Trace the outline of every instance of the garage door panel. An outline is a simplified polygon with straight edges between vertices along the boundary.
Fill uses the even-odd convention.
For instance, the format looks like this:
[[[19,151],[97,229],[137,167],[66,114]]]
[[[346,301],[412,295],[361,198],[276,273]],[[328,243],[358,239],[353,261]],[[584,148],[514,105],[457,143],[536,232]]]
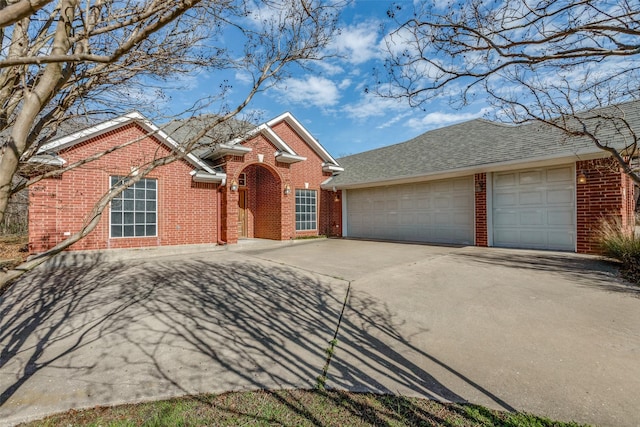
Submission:
[[[494,188],[498,188],[506,186],[512,186],[516,184],[516,174],[514,173],[501,173],[500,175],[496,175],[494,183]]]
[[[472,244],[474,235],[474,197],[472,176],[450,180],[365,189],[347,190],[347,208],[348,216],[347,231],[349,236],[356,237],[444,243]],[[363,214],[370,206],[375,209],[376,214],[367,216],[370,220],[366,222],[353,217]]]
[[[519,196],[519,205],[538,205],[542,204],[545,196],[545,191],[542,189],[537,189],[539,190],[521,192]]]
[[[535,211],[524,211],[520,213],[519,224],[522,226],[541,226],[545,225],[545,212],[541,210]]]
[[[494,214],[494,222],[501,224],[501,226],[518,226],[518,213],[514,211],[496,211]]]
[[[556,204],[573,205],[573,196],[574,192],[572,188],[568,188],[564,189],[560,189],[552,190],[547,191],[547,204]]]
[[[518,185],[522,185],[540,184],[543,180],[543,172],[539,170],[535,170],[531,171],[527,171],[518,173]]]
[[[549,226],[558,226],[562,227],[574,225],[574,209],[565,209],[563,210],[550,210],[548,213],[548,222]]]
[[[494,199],[497,205],[502,206],[516,206],[518,203],[518,194],[515,192],[495,192]]]
[[[493,235],[494,246],[563,250],[575,250],[575,179],[572,165],[497,173],[493,177],[493,209],[492,213]]]
[[[547,171],[547,182],[560,182],[573,181],[573,169],[570,165],[565,167],[555,168],[549,168]]]

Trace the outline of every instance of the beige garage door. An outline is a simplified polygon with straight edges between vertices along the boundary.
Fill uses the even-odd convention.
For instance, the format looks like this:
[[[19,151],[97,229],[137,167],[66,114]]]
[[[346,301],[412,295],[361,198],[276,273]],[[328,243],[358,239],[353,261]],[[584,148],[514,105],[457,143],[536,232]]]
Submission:
[[[347,190],[347,235],[351,237],[458,244],[474,244],[474,197],[472,176],[456,179],[351,190]]]
[[[493,242],[494,246],[575,251],[575,175],[572,165],[562,166],[514,171],[510,172],[494,173],[493,184]]]

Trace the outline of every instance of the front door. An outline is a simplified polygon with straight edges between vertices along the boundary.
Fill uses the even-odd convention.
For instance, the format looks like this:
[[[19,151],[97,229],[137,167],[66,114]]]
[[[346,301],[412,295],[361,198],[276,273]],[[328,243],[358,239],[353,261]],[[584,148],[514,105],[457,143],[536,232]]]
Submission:
[[[238,237],[247,237],[247,223],[246,200],[246,190],[239,190],[239,195],[238,202],[239,206],[238,217]]]

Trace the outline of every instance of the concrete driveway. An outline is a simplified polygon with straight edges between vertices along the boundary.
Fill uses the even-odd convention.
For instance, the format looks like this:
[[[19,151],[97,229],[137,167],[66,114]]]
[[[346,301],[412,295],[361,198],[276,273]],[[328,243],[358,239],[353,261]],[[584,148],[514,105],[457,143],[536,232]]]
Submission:
[[[499,409],[523,410],[550,417],[613,426],[639,426],[637,400],[640,395],[640,293],[617,280],[610,266],[593,258],[561,253],[428,246],[343,240],[319,240],[265,249],[237,246],[234,251],[218,251],[119,261],[97,260],[91,265],[34,271],[0,298],[0,424],[5,425],[70,408],[152,399],[190,393],[263,388],[313,387],[326,359],[324,351],[335,332],[344,300],[348,297],[338,335],[338,345],[328,373],[327,386],[361,391],[370,390],[477,403]]]

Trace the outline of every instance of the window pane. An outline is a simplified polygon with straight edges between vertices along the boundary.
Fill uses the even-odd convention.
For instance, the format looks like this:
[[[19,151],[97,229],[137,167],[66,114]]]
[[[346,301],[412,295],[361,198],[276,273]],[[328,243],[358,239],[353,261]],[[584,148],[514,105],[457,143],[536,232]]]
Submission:
[[[135,228],[135,235],[136,237],[145,236],[145,226],[143,225],[136,225]]]
[[[122,237],[122,227],[118,225],[112,225],[111,228],[111,236],[114,237]]]
[[[314,230],[317,228],[316,223],[316,200],[317,194],[316,190],[296,190],[296,195],[295,199],[296,203],[296,230],[299,231]]]
[[[111,237],[132,237],[155,236],[157,228],[156,223],[157,217],[156,212],[157,184],[155,179],[143,179],[131,187],[124,190],[122,194],[111,202]],[[122,177],[110,177],[110,181],[112,185],[116,185],[122,181]]]

